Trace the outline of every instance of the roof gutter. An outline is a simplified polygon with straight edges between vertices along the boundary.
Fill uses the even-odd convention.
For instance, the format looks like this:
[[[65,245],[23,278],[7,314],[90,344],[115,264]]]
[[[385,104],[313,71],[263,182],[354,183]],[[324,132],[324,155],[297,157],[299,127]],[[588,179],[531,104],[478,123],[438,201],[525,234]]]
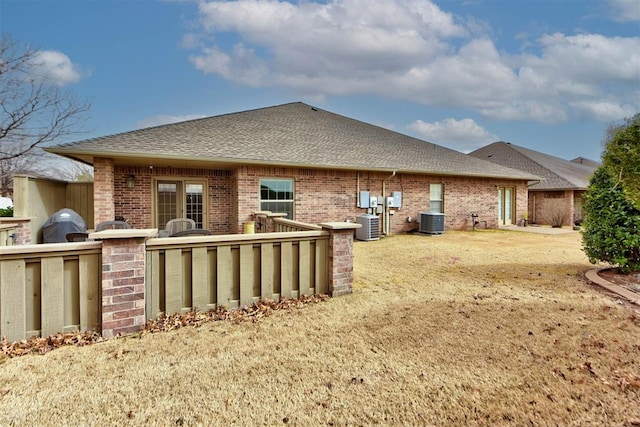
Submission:
[[[132,163],[139,159],[142,164],[156,161],[163,162],[174,162],[199,163],[201,168],[204,163],[212,164],[235,165],[264,165],[284,167],[322,169],[331,169],[357,171],[390,172],[391,176],[386,179],[391,179],[398,173],[418,174],[422,175],[455,176],[479,178],[530,180],[540,178],[534,175],[513,176],[477,173],[457,172],[436,170],[424,171],[426,170],[400,169],[389,167],[372,167],[361,165],[357,166],[337,165],[323,165],[292,162],[235,158],[222,158],[182,157],[174,155],[162,154],[151,156],[147,153],[117,153],[110,151],[96,151],[88,152],[66,149],[62,147],[45,147],[45,151],[65,157],[91,165],[93,158],[100,157],[118,159],[125,159]]]

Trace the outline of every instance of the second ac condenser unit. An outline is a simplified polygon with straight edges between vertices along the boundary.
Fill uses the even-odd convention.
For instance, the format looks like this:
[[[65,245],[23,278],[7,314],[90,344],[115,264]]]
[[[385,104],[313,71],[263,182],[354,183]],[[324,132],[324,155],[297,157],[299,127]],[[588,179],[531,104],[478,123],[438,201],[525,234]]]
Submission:
[[[443,213],[427,212],[419,212],[419,230],[421,233],[434,234],[443,234],[445,230],[444,227],[444,220],[445,216]]]
[[[356,216],[356,223],[363,225],[356,230],[356,239],[365,241],[376,240],[380,240],[380,218],[376,215],[367,214],[363,215]]]

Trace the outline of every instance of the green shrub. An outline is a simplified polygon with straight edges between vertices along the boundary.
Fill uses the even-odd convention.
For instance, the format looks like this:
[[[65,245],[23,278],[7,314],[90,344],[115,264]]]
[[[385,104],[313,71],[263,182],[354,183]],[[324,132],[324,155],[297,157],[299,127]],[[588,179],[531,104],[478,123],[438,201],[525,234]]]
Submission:
[[[0,209],[0,217],[13,217],[13,207],[8,207],[6,208]]]
[[[606,144],[606,150],[603,155],[603,163],[609,174],[622,188],[626,198],[637,208],[640,209],[640,114],[636,114],[633,118],[625,120],[623,125],[613,127],[611,132],[615,131]]]
[[[584,209],[587,217],[583,225],[583,248],[590,261],[594,263],[601,261],[616,265],[624,272],[640,271],[640,211],[626,196],[621,186],[610,176],[605,167],[601,166],[594,172],[585,196]]]

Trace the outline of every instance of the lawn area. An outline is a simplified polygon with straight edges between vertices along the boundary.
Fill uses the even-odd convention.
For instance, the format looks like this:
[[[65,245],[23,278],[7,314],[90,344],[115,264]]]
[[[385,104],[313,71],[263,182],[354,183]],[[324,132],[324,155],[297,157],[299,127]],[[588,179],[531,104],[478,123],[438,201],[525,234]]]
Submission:
[[[280,311],[255,323],[218,322],[140,337],[117,339],[86,347],[65,347],[41,356],[4,358],[0,366],[0,425],[515,425],[631,425],[640,419],[640,319],[625,306],[597,291],[582,276],[591,267],[581,249],[580,234],[550,235],[482,230],[474,232],[449,232],[440,236],[406,235],[355,244],[355,281],[353,294],[289,311]]]

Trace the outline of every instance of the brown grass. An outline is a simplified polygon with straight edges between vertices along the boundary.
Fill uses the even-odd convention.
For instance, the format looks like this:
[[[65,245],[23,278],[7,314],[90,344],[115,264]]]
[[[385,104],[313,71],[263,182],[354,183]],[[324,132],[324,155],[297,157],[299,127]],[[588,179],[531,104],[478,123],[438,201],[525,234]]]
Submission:
[[[5,359],[0,369],[0,425],[347,425],[585,425],[625,425],[640,419],[640,324],[630,311],[587,284],[582,275],[590,266],[581,250],[579,234],[552,236],[514,232],[478,231],[447,233],[441,236],[396,236],[376,242],[356,242],[355,293],[289,312],[279,312],[256,323],[219,322],[136,338],[117,339],[82,348],[66,347],[44,355]]]

